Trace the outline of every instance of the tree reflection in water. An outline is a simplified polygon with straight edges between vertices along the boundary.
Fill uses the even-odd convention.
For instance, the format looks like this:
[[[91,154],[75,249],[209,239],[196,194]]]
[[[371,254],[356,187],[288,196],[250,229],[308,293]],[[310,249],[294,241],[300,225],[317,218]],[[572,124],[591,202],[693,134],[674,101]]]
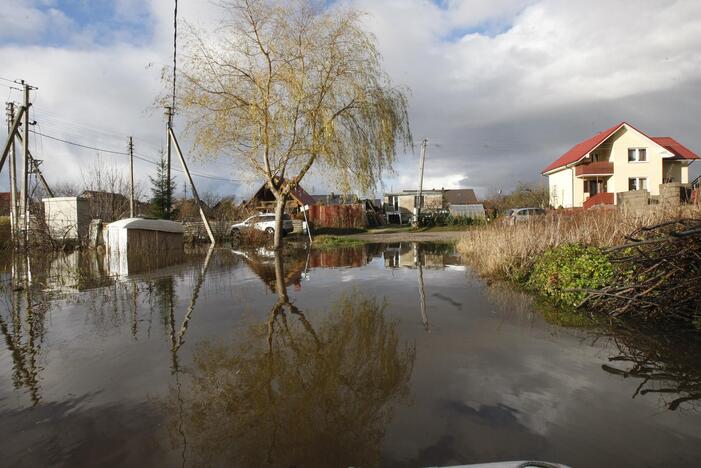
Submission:
[[[698,411],[701,407],[699,403],[701,399],[701,344],[696,331],[685,337],[680,332],[673,335],[645,333],[638,329],[619,328],[609,335],[615,346],[615,354],[609,358],[610,364],[602,364],[602,369],[611,374],[639,379],[639,384],[635,390],[633,398],[639,395],[658,395],[663,406],[670,410],[687,409]]]
[[[271,465],[280,466],[323,466],[376,465],[379,461],[381,441],[393,407],[407,397],[415,355],[414,348],[400,342],[395,323],[385,320],[383,303],[355,292],[342,296],[329,313],[320,323],[313,325],[287,296],[283,259],[278,255],[275,260],[276,291],[278,299],[271,311],[267,326],[251,330],[243,342],[233,345],[205,343],[200,345],[195,354],[191,386],[188,391],[173,388],[168,402],[172,440],[177,445],[186,444],[195,464],[220,464],[247,466]]]

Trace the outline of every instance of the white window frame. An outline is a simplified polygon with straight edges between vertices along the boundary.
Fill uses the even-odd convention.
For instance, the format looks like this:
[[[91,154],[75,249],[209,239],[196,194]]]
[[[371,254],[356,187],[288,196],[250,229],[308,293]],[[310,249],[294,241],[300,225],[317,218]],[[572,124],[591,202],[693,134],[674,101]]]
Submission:
[[[627,158],[629,163],[644,163],[648,162],[648,157],[647,148],[643,147],[630,147],[632,148],[628,148]],[[640,160],[640,151],[643,150],[645,154],[645,160]],[[633,160],[630,159],[630,152],[634,150],[634,155],[635,155]]]
[[[647,190],[647,177],[629,177],[628,180],[628,187],[630,191],[630,182],[635,180],[634,184],[635,188],[634,189],[635,191],[642,190]]]

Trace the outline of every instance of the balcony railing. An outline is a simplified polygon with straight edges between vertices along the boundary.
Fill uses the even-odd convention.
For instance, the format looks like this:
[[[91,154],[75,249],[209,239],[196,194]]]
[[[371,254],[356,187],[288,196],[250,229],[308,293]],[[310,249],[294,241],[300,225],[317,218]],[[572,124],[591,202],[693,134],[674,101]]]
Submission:
[[[614,171],[614,167],[613,162],[603,161],[597,161],[586,164],[575,166],[575,174],[577,177],[592,176],[603,176],[612,175]]]
[[[608,192],[602,192],[590,197],[583,202],[583,208],[587,209],[591,208],[596,205],[614,205],[614,193]]]

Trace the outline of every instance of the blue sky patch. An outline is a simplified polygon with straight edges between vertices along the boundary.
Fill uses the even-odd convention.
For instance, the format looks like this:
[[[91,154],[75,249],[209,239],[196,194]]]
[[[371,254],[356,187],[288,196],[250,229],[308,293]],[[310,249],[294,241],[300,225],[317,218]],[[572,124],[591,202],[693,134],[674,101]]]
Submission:
[[[153,30],[153,19],[147,2],[139,1],[89,0],[55,0],[49,1],[37,2],[34,7],[45,19],[44,26],[37,34],[9,39],[9,42],[59,47],[73,47],[106,46],[115,43],[143,44],[151,39]]]

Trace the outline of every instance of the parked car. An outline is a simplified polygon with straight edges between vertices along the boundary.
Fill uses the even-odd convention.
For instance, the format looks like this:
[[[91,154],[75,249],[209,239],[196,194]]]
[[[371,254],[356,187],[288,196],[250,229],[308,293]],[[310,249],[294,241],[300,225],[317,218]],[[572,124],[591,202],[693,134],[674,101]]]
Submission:
[[[232,236],[239,234],[241,230],[248,229],[254,229],[265,232],[272,235],[275,231],[275,214],[271,213],[265,213],[252,216],[241,222],[233,224],[231,227],[231,231]],[[282,223],[283,235],[293,231],[293,224],[291,219],[288,214],[284,214]]]
[[[507,214],[507,222],[511,225],[521,222],[531,221],[537,219],[542,216],[546,214],[545,210],[541,208],[517,208],[509,210],[511,212]]]

